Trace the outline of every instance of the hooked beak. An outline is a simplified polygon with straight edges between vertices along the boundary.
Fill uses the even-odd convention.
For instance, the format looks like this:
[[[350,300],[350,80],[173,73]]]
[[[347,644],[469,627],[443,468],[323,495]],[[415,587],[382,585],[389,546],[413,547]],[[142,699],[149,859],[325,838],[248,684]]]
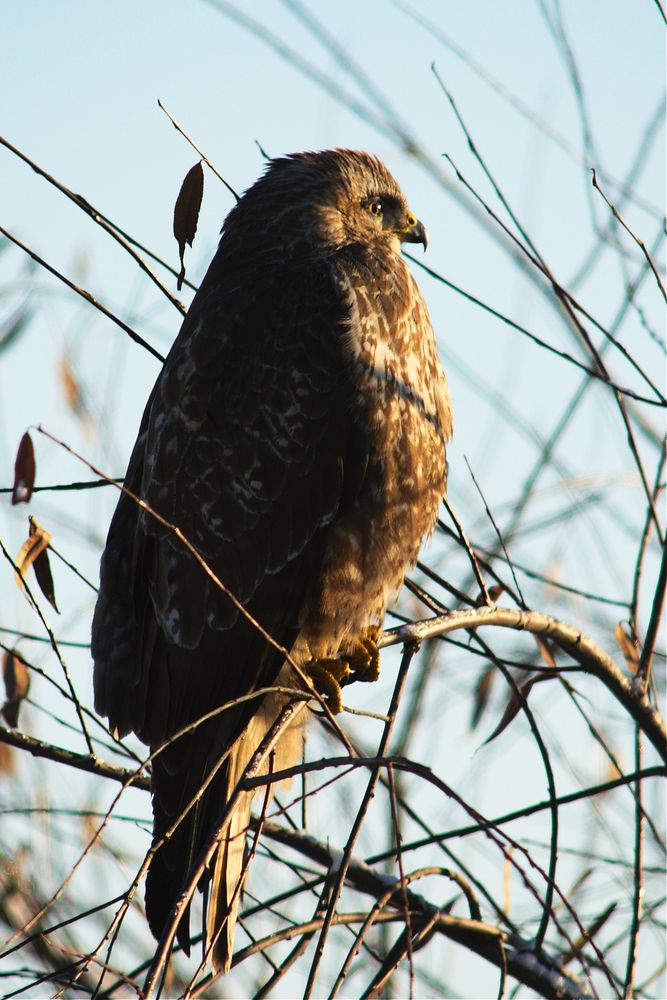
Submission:
[[[422,222],[410,215],[408,227],[404,231],[400,233],[400,237],[401,242],[416,243],[421,243],[425,252],[428,245],[428,234]]]

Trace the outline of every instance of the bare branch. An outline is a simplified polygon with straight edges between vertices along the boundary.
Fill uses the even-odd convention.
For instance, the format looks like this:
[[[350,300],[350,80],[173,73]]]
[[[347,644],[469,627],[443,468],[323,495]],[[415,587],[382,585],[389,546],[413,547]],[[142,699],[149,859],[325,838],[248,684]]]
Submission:
[[[631,684],[605,652],[589,638],[575,628],[540,612],[496,607],[485,607],[450,612],[429,620],[405,625],[386,631],[379,639],[380,647],[401,643],[417,643],[437,635],[443,635],[455,630],[491,626],[522,630],[549,637],[581,664],[582,668],[602,681],[642,729],[663,760],[667,761],[667,730],[658,712],[645,697],[636,697]]]
[[[185,138],[211,170],[235,198],[238,203],[239,196],[232,186],[226,180],[216,167],[206,156],[185,131],[181,125],[177,122],[159,98],[157,104],[169,119],[177,131]]]
[[[592,170],[592,183],[610,209],[614,217],[628,233],[642,251],[655,278],[663,298],[667,304],[667,293],[658,272],[652,257],[647,248],[645,243],[638,237],[634,233],[620,215],[615,207],[610,201],[600,186],[597,177],[594,167]]]
[[[25,154],[6,139],[0,135],[0,143],[23,161],[81,209],[98,225],[114,239],[131,257],[140,268],[179,311],[184,316],[186,308],[160,280],[143,259],[134,249],[131,240],[117,227],[96,210],[94,206],[80,195],[72,191],[47,172]],[[167,265],[160,261],[165,268]]]
[[[35,252],[0,225],[0,233],[21,249],[47,271],[56,277],[68,287],[92,305],[99,311],[123,330],[134,342],[138,344],[160,361],[164,361],[164,357],[154,348],[122,320],[116,316],[96,299],[92,294],[77,285],[49,264]]]

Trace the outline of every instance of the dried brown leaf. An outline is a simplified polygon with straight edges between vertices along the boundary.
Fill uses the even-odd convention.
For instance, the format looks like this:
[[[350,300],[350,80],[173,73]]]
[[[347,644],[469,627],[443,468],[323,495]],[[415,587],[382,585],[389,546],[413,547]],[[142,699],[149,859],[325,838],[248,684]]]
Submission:
[[[627,632],[624,622],[619,622],[616,627],[615,632],[616,639],[630,671],[635,674],[638,667],[640,656],[639,648],[637,640]]]
[[[30,524],[29,535],[22,547],[16,560],[17,574],[17,582],[20,587],[23,587],[23,581],[28,570],[40,553],[45,550],[51,539],[51,534],[42,529],[35,518],[30,518]]]
[[[58,365],[58,372],[62,388],[67,402],[70,407],[77,415],[80,413],[82,404],[82,394],[80,385],[68,357],[65,353],[61,358]]]
[[[498,584],[494,584],[486,589],[486,593],[480,591],[477,597],[476,603],[478,607],[482,607],[486,606],[488,602],[495,603],[504,591],[504,587]]]
[[[173,224],[173,232],[178,244],[181,267],[177,282],[177,289],[181,290],[185,276],[184,256],[186,243],[191,247],[196,233],[199,214],[203,196],[204,175],[201,161],[192,167],[185,177],[175,204]]]
[[[585,930],[572,944],[571,949],[561,956],[561,962],[564,964],[581,955],[583,949],[601,929],[615,911],[618,905],[617,901],[614,901],[605,908],[591,923]]]
[[[549,643],[539,636],[533,635],[534,639],[544,662],[547,666],[554,669],[554,674],[543,673],[531,678],[518,688],[518,692],[513,690],[510,694],[502,717],[497,727],[484,743],[488,743],[497,737],[510,723],[516,716],[522,704],[521,695],[526,699],[533,685],[537,683],[549,680],[560,676],[557,670],[557,664]]]
[[[517,686],[517,690],[513,689],[509,696],[503,715],[497,727],[487,739],[485,745],[489,743],[497,737],[513,720],[521,708],[524,700],[527,701],[529,693],[535,684],[556,679],[561,676],[557,670],[552,673],[542,673],[530,678],[523,684]]]
[[[494,665],[489,665],[480,675],[476,686],[470,723],[470,728],[475,729],[478,724],[487,705],[490,695],[494,678],[495,670]]]
[[[491,734],[485,741],[485,745],[491,742],[506,729],[516,716],[521,708],[523,703],[521,696],[526,700],[533,685],[539,680],[544,678],[544,674],[542,677],[535,677],[531,678],[518,688],[518,691],[512,690],[509,697],[504,711],[500,721],[497,726]]]
[[[548,667],[556,668],[556,663],[555,658],[548,642],[537,635],[534,635],[534,638],[543,660]]]
[[[43,551],[38,554],[33,563],[33,567],[38,585],[43,595],[49,602],[55,611],[59,614],[59,609],[57,605],[53,580],[47,547]]]
[[[12,727],[15,730],[19,723],[19,709],[21,706],[21,701],[6,701],[0,710],[1,714],[7,725]]]
[[[25,575],[33,564],[38,584],[43,594],[57,612],[52,576],[46,551],[51,539],[51,534],[40,526],[35,517],[30,517],[30,529],[28,538],[22,547],[16,560],[17,572],[16,577],[17,583],[23,590]]]
[[[98,835],[99,831],[99,820],[95,814],[95,809],[96,803],[92,802],[87,806],[88,811],[84,810],[81,815],[81,820],[82,836],[83,842],[92,845],[96,849],[100,847]]]
[[[6,701],[2,709],[2,714],[9,726],[16,727],[18,723],[18,716],[21,703],[27,695],[30,683],[29,672],[24,662],[18,657],[14,651],[6,651],[3,657],[3,664],[2,669],[6,695]]]
[[[509,915],[511,904],[511,881],[512,865],[511,861],[513,848],[510,846],[505,857],[504,865],[503,884],[503,912],[507,915]]]
[[[12,505],[22,502],[28,503],[31,498],[34,486],[36,471],[34,448],[32,440],[28,432],[25,432],[21,439],[17,453],[15,464],[14,481],[12,495]]]
[[[619,768],[615,761],[619,759],[618,754],[615,748],[610,746],[614,759],[607,758],[603,774],[601,780],[605,782],[613,781],[620,777],[623,777],[623,773]],[[607,742],[609,744],[608,739]]]
[[[7,774],[13,773],[15,769],[15,758],[13,748],[5,743],[0,743],[0,773]]]
[[[58,364],[58,376],[67,404],[81,423],[85,432],[88,436],[94,429],[94,420],[87,404],[85,391],[80,379],[66,352],[60,358]]]

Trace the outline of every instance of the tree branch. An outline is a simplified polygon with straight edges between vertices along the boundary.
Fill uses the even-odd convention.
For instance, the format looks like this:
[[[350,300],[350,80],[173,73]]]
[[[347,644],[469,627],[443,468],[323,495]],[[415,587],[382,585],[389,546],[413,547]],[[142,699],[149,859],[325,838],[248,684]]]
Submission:
[[[572,626],[540,612],[497,607],[484,607],[449,612],[444,615],[387,630],[381,636],[378,644],[381,648],[401,643],[418,642],[457,630],[488,626],[509,628],[549,637],[580,664],[583,670],[597,677],[613,694],[644,732],[663,760],[667,763],[667,730],[660,714],[650,703],[647,697],[636,694],[630,682],[604,650],[591,639]]]

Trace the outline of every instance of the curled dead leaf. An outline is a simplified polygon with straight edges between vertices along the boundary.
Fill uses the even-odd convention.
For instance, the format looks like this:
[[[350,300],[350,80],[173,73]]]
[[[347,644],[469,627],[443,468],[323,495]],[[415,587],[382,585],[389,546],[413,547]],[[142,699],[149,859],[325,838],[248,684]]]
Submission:
[[[541,677],[533,677],[528,680],[516,690],[512,689],[502,716],[498,724],[491,734],[485,741],[485,745],[489,744],[493,740],[504,731],[517,715],[523,703],[527,698],[532,687],[539,679],[543,679],[544,675]]]
[[[27,695],[30,683],[29,671],[26,665],[14,651],[6,651],[3,657],[2,671],[6,695],[6,701],[2,708],[2,714],[8,725],[12,727],[17,727],[20,705]]]
[[[5,743],[0,743],[0,773],[7,774],[12,774],[15,769],[15,758],[13,748]]]
[[[636,673],[640,658],[639,644],[634,635],[629,634],[629,627],[627,630],[625,623],[621,621],[617,625],[615,631],[615,637],[629,669],[634,674]]]
[[[54,585],[47,551],[51,538],[51,534],[40,526],[35,517],[31,517],[29,534],[28,538],[22,547],[16,560],[17,572],[16,577],[17,583],[23,590],[25,577],[31,565],[33,566],[38,585],[42,593],[53,607],[55,611],[59,613],[55,597]]]
[[[80,385],[67,354],[63,354],[60,359],[58,365],[58,372],[65,397],[67,402],[70,407],[77,415],[80,413],[82,404],[82,394]]]
[[[475,729],[488,703],[493,683],[495,670],[494,666],[491,663],[480,675],[476,687],[473,702],[470,724],[470,729]]]
[[[12,504],[15,505],[22,502],[28,503],[31,498],[34,486],[36,471],[34,448],[30,435],[27,431],[21,438],[15,462],[14,481],[12,495]]]
[[[561,961],[564,965],[576,957],[580,957],[583,949],[593,938],[607,922],[613,914],[619,903],[615,901],[610,904],[597,916],[593,920],[580,936],[573,941],[571,947],[566,953],[561,956]]]
[[[552,673],[542,673],[532,677],[511,691],[504,711],[500,721],[492,733],[485,741],[484,745],[488,744],[504,731],[517,715],[523,704],[528,698],[529,693],[534,685],[541,682],[552,680],[561,676],[557,670]]]
[[[38,555],[33,564],[33,567],[39,588],[44,596],[49,602],[58,615],[59,611],[56,600],[53,580],[48,553],[48,547]]]
[[[175,204],[173,224],[173,233],[178,243],[181,268],[177,282],[177,289],[181,290],[185,276],[184,254],[186,242],[191,247],[195,236],[203,195],[204,175],[201,160],[189,170],[184,179]]]

